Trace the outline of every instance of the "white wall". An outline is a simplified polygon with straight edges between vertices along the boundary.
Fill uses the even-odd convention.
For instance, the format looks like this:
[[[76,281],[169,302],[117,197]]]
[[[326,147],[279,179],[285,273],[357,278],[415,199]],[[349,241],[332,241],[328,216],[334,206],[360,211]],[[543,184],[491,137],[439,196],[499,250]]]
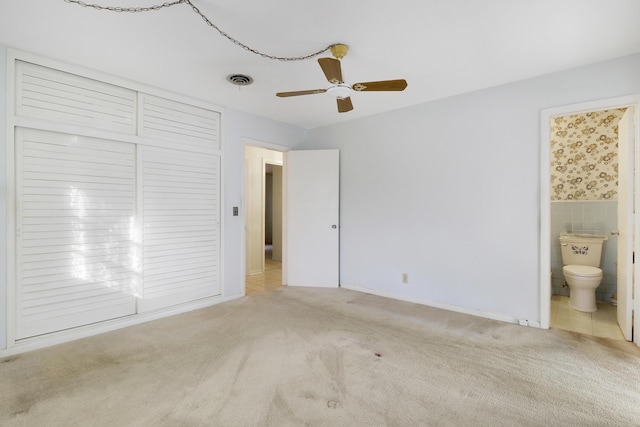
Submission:
[[[373,292],[436,305],[460,307],[467,311],[478,311],[499,318],[540,321],[539,283],[540,111],[546,108],[640,92],[640,54],[432,102],[388,113],[310,131],[307,148],[339,148],[341,152],[341,284],[346,287],[363,288]],[[376,93],[359,93],[353,97],[354,108]],[[409,284],[401,284],[402,273],[409,273]]]
[[[225,250],[224,255],[224,280],[225,296],[244,294],[245,272],[245,261],[243,256],[244,240],[245,211],[243,187],[244,183],[244,159],[245,143],[250,140],[251,145],[262,145],[268,148],[276,146],[292,148],[298,146],[306,140],[307,134],[305,130],[299,128],[230,109],[225,111],[223,127],[223,139],[225,160],[224,171],[224,188],[225,212],[226,222],[224,232]],[[239,207],[240,213],[238,217],[232,217],[232,208],[235,206]]]
[[[6,264],[6,222],[7,218],[6,213],[6,188],[7,184],[6,177],[6,153],[5,144],[0,143],[0,301],[7,301]],[[4,141],[6,133],[6,66],[7,52],[6,47],[0,44],[0,141]],[[0,302],[0,349],[6,348],[6,304]]]
[[[282,261],[283,245],[283,229],[282,225],[283,219],[283,166],[273,166],[272,191],[272,261]]]

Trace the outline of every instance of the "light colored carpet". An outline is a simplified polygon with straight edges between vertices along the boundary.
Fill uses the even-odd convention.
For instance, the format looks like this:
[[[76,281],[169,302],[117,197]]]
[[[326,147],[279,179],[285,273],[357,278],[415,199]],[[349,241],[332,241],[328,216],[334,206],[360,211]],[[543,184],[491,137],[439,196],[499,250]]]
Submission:
[[[7,426],[488,426],[640,426],[640,350],[632,344],[560,331],[537,330],[344,290],[283,287],[213,307],[77,341],[0,360],[0,425]]]

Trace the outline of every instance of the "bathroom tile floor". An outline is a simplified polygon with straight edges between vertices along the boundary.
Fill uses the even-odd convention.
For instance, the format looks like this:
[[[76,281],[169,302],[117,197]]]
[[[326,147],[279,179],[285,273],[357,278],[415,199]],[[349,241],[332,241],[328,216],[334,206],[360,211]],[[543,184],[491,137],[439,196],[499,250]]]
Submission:
[[[568,304],[569,298],[565,296],[553,295],[551,298],[551,309],[550,324],[551,328],[561,329],[600,337],[624,340],[624,337],[617,323],[617,307],[613,306],[609,303],[601,301],[597,301],[598,311],[591,313],[580,312],[570,308]]]

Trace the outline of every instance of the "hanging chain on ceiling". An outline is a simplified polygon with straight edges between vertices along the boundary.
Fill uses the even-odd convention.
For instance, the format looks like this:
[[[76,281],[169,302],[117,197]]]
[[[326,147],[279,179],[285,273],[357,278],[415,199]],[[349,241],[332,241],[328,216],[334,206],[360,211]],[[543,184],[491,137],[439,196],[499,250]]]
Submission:
[[[216,30],[222,36],[226,38],[234,44],[250,52],[265,58],[283,61],[301,61],[315,57],[331,49],[335,44],[330,45],[323,49],[309,55],[293,57],[282,57],[266,54],[252,48],[232,37],[223,31],[206,16],[189,0],[176,0],[172,2],[167,2],[146,7],[126,7],[104,6],[97,4],[90,4],[80,0],[64,0],[65,2],[79,5],[79,6],[92,8],[98,10],[106,10],[114,12],[124,12],[137,13],[154,11],[180,4],[186,4],[191,7],[193,11],[201,17],[207,25]]]

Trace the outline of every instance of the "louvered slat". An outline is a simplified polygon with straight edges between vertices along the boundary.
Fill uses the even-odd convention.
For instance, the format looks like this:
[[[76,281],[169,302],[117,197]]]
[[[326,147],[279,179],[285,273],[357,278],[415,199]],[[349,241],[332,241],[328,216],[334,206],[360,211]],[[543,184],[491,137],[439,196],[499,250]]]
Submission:
[[[193,149],[209,151],[218,150],[220,146],[219,136],[220,116],[218,112],[185,104],[178,102],[145,94],[143,100],[141,135],[177,142],[176,147],[185,150]]]
[[[17,91],[16,104],[16,114],[20,116],[43,119],[130,134],[135,134],[136,92],[131,90],[27,62],[17,61],[16,66]]]
[[[135,147],[129,144],[34,130],[17,129],[16,136],[18,180],[17,184],[19,233],[17,237],[18,283],[17,302],[17,338],[20,339],[123,316],[135,313],[135,293],[139,281],[134,263],[135,248],[132,239],[132,226],[135,215]],[[57,153],[55,160],[48,156],[53,152]],[[82,162],[77,161],[78,156],[83,158]]]
[[[195,299],[216,295],[220,293],[219,274],[219,249],[220,245],[219,204],[220,196],[219,192],[220,160],[218,156],[211,155],[182,153],[172,150],[149,147],[142,147],[141,152],[142,157],[143,243],[144,296],[140,306],[142,310],[150,310]],[[176,190],[176,186],[195,189],[199,191],[187,193]]]

